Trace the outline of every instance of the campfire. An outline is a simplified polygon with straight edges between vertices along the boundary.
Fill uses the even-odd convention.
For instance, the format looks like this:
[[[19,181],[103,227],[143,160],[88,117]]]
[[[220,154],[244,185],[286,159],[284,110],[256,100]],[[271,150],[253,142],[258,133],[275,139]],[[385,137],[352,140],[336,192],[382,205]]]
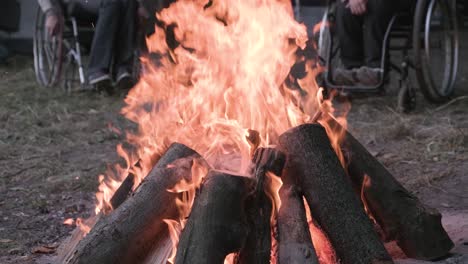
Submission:
[[[154,34],[146,40],[151,54],[142,58],[143,72],[140,82],[128,93],[122,113],[138,125],[138,132],[127,134],[127,140],[133,147],[129,150],[119,146],[118,151],[127,162],[126,168],[117,166],[101,178],[95,216],[81,223],[63,251],[61,258],[64,263],[359,263],[392,263],[392,258],[385,249],[384,242],[394,240],[409,258],[433,259],[445,256],[454,245],[442,227],[440,213],[423,205],[398,182],[346,129],[346,111],[335,111],[329,98],[315,83],[315,76],[322,70],[317,66],[312,42],[308,40],[306,27],[294,20],[290,1],[269,0],[199,1],[180,0],[156,15],[159,21]]]

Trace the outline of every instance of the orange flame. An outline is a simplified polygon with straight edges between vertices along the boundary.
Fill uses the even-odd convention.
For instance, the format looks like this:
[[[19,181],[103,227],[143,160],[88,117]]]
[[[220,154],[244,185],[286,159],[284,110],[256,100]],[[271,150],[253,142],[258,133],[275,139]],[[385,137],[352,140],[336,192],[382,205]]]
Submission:
[[[266,189],[266,194],[268,197],[272,202],[273,206],[271,216],[271,223],[273,224],[276,218],[276,216],[278,212],[281,207],[281,200],[279,195],[279,191],[283,183],[280,177],[271,172],[268,171],[266,174],[268,180],[266,182],[265,191]]]
[[[121,110],[125,117],[138,125],[138,132],[126,134],[128,143],[133,146],[132,151],[126,150],[119,144],[117,151],[126,161],[126,168],[118,165],[108,169],[105,176],[100,176],[97,198],[96,214],[110,212],[112,208],[109,201],[121,183],[130,172],[135,175],[137,186],[172,142],[180,142],[199,152],[213,168],[244,175],[248,172],[253,148],[276,144],[279,136],[288,129],[301,124],[318,121],[325,127],[335,149],[339,153],[340,132],[333,129],[325,117],[335,113],[331,102],[322,98],[322,91],[317,85],[315,77],[322,70],[304,52],[308,38],[306,27],[294,20],[290,1],[279,0],[179,0],[156,15],[160,23],[155,29],[155,33],[146,40],[150,55],[141,58],[142,74],[139,82],[129,93],[125,100],[126,106]],[[183,181],[167,191],[181,193],[182,198],[177,201],[180,219],[165,219],[172,231],[173,256],[178,239],[177,230],[182,229],[186,216],[190,213],[196,188],[200,185],[204,174],[199,171],[192,175],[198,175],[189,182]],[[275,177],[268,176],[272,182],[270,198],[275,201],[276,209],[282,205],[277,192],[282,183]],[[291,67],[299,64],[304,64],[304,76],[294,78]],[[252,145],[247,138],[251,130],[259,131],[259,145]]]
[[[162,220],[168,225],[169,231],[170,239],[172,243],[172,250],[170,255],[166,261],[172,264],[176,261],[175,260],[176,252],[180,234],[183,228],[181,222],[173,220],[167,219]]]
[[[232,253],[228,255],[227,255],[225,259],[224,264],[230,264],[234,263],[236,255],[236,253]]]
[[[172,251],[167,261],[171,263],[174,263],[177,250],[177,246],[179,241],[179,236],[184,227],[185,227],[186,221],[191,211],[195,198],[196,190],[201,186],[202,180],[208,173],[208,168],[198,160],[194,160],[191,170],[191,176],[192,176],[190,181],[183,179],[179,182],[172,188],[167,190],[169,192],[178,193],[182,196],[176,200],[176,204],[178,212],[179,218],[177,219],[164,219],[163,221],[168,225],[169,229],[170,239],[172,243]],[[174,166],[169,164],[168,167]]]
[[[307,60],[296,52],[306,47],[307,35],[305,26],[295,21],[292,15],[292,8],[289,1],[259,0],[255,1],[237,0],[221,0],[212,2],[180,0],[156,15],[164,26],[155,28],[155,33],[146,40],[151,56],[142,58],[142,75],[140,81],[128,94],[122,113],[130,120],[138,124],[138,133],[127,133],[127,141],[137,149],[131,154],[119,145],[118,152],[127,162],[127,168],[116,167],[101,178],[96,213],[112,210],[108,201],[138,159],[142,167],[135,175],[138,183],[151,170],[155,156],[160,156],[171,142],[180,142],[198,151],[214,168],[228,170],[244,175],[250,162],[251,146],[246,138],[249,129],[259,131],[260,147],[275,143],[279,135],[294,126],[305,123],[318,111],[316,75],[318,71],[314,61],[306,61],[306,76],[297,82],[300,87],[287,87],[284,81],[290,77],[291,67],[297,62]]]
[[[370,177],[366,174],[365,173],[363,180],[361,188],[360,197],[364,207],[364,209],[369,218],[371,219],[374,224],[375,227],[379,227],[379,226],[375,218],[370,211],[365,195],[365,191],[371,186],[371,181]]]
[[[266,194],[272,202],[272,210],[270,222],[271,222],[271,245],[270,264],[277,264],[277,257],[276,253],[278,252],[278,242],[276,239],[276,232],[277,220],[276,222],[278,212],[281,207],[281,199],[279,195],[279,191],[283,184],[283,183],[280,177],[271,172],[267,172],[266,175],[268,180],[265,188]]]

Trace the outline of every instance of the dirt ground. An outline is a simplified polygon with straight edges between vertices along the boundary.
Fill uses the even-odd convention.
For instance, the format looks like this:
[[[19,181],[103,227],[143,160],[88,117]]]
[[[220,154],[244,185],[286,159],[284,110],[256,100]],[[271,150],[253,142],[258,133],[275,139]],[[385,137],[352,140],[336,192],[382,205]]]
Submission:
[[[105,171],[106,165],[119,161],[114,147],[124,138],[111,130],[109,125],[124,130],[132,125],[118,114],[123,104],[122,96],[107,97],[89,93],[66,94],[59,89],[43,89],[36,84],[31,59],[20,57],[11,58],[8,66],[0,66],[0,263],[33,263],[50,248],[51,253],[74,228],[62,223],[67,218],[86,218],[94,207],[94,194],[97,189],[97,176]],[[438,209],[443,213],[444,224],[457,246],[455,252],[468,252],[468,246],[468,120],[468,64],[461,68],[455,99],[448,104],[435,106],[428,104],[420,95],[416,111],[408,115],[395,112],[396,97],[390,92],[385,96],[352,99],[352,108],[349,119],[351,131],[402,183],[425,203]]]

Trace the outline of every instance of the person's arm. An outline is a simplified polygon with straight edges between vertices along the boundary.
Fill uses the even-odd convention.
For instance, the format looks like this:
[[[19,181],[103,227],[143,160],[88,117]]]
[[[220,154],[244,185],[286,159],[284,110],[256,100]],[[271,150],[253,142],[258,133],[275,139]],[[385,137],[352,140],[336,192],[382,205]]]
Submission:
[[[55,8],[57,8],[57,2],[54,0],[37,0],[39,5],[44,13],[48,13],[46,12],[53,10]]]
[[[45,26],[48,32],[51,36],[55,35],[59,30],[60,25],[59,21],[61,17],[61,15],[58,8],[59,8],[57,0],[37,0],[39,5],[46,16]]]

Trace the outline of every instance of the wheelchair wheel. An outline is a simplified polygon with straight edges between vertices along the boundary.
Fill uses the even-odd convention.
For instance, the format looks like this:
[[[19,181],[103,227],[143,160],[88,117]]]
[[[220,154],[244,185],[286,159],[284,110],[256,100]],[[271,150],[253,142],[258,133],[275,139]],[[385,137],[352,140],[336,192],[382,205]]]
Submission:
[[[314,29],[313,37],[315,41],[320,64],[328,68],[332,67],[328,64],[339,63],[337,61],[339,48],[338,46],[338,42],[336,39],[336,35],[333,31],[333,25],[335,21],[335,15],[334,17],[336,6],[332,3],[323,14],[321,21]]]
[[[60,79],[62,67],[63,55],[63,19],[60,19],[59,30],[55,36],[50,36],[47,32],[45,25],[46,16],[39,7],[39,9],[36,18],[35,30],[33,43],[34,45],[34,63],[36,78],[40,85],[46,87],[50,87],[56,85]]]
[[[438,103],[446,101],[453,93],[458,64],[458,31],[456,13],[451,1],[441,0],[418,0],[414,18],[413,38],[414,58],[416,74],[422,92],[426,98],[432,102]]]

